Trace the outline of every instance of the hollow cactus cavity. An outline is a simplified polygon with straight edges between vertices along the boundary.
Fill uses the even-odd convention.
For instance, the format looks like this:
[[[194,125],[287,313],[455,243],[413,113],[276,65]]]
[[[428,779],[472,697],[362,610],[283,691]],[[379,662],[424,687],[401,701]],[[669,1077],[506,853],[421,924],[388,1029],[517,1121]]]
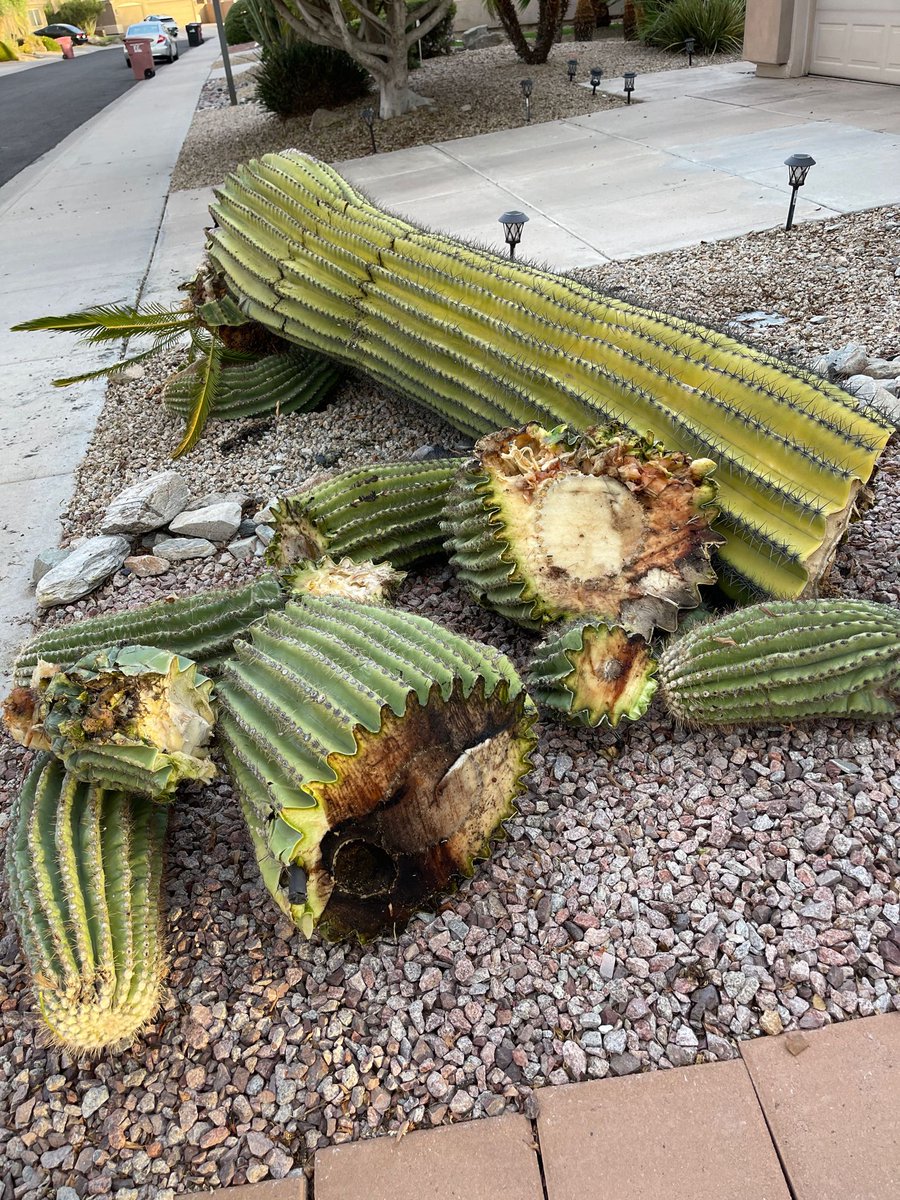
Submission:
[[[195,662],[153,647],[131,646],[92,652],[64,671],[42,663],[36,668],[31,689],[15,688],[4,705],[4,718],[12,736],[26,746],[53,751],[75,778],[110,788],[120,788],[161,802],[172,799],[179,784],[187,780],[210,782],[216,773],[208,747],[215,719],[211,701],[212,682],[198,672]]]
[[[425,405],[471,436],[531,422],[580,428],[615,422],[685,454],[716,462],[724,543],[718,554],[723,584],[736,592],[792,598],[807,592],[825,572],[892,429],[873,413],[859,413],[848,393],[812,373],[702,325],[599,293],[586,284],[428,232],[381,210],[327,165],[294,150],[265,156],[236,170],[216,193],[208,258],[241,311],[281,337],[357,368]]]
[[[42,753],[29,773],[14,804],[9,828],[6,861],[11,907],[33,979],[38,1009],[51,1040],[77,1056],[127,1047],[154,1016],[158,1008],[166,961],[160,896],[168,809],[122,792],[107,790],[76,780],[52,755]]]
[[[689,725],[738,725],[786,722],[819,717],[889,718],[900,709],[900,612],[890,606],[859,600],[772,602],[744,608],[694,628],[669,643],[659,660],[659,680],[664,700],[675,718]]]
[[[534,742],[534,708],[506,656],[452,634],[422,617],[344,599],[306,596],[254,627],[249,640],[236,642],[234,658],[224,664],[217,692],[220,703],[219,738],[254,842],[263,878],[272,895],[305,934],[368,937],[403,924],[434,895],[470,873],[514,808]]]
[[[649,636],[655,626],[670,630],[676,628],[679,609],[700,603],[699,584],[716,581],[708,553],[722,538],[709,527],[715,512],[712,462],[667,453],[653,442],[596,431],[573,434],[532,424],[518,430],[505,430],[482,438],[447,498],[443,523],[447,550],[457,574],[479,600],[520,623],[536,627],[556,620],[591,614]]]
[[[654,675],[656,662],[645,639],[618,626],[611,627],[592,618],[582,618],[559,630],[552,630],[533,654],[526,679],[529,692],[537,703],[551,709],[568,722],[593,727],[607,722],[615,728],[624,717],[634,722],[646,713],[657,687]]]

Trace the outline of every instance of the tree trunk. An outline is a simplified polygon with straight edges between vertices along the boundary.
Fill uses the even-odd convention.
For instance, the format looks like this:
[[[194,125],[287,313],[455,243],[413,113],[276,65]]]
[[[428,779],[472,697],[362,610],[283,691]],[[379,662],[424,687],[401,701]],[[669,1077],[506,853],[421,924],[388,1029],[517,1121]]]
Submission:
[[[495,0],[496,12],[506,34],[520,59],[527,64],[538,64],[546,62],[554,41],[561,28],[566,6],[564,0],[540,0],[538,24],[534,44],[530,43],[525,37],[517,14],[514,0]]]

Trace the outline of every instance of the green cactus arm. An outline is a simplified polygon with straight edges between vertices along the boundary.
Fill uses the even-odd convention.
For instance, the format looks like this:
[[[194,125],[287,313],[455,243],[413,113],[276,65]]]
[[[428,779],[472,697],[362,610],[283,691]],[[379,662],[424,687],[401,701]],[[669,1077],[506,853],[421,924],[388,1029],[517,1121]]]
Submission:
[[[851,600],[772,602],[744,609],[693,628],[669,645],[660,658],[659,679],[664,699],[672,714],[683,723],[727,725],[784,722],[822,716],[873,717],[895,715],[900,707],[900,614],[890,606]]]

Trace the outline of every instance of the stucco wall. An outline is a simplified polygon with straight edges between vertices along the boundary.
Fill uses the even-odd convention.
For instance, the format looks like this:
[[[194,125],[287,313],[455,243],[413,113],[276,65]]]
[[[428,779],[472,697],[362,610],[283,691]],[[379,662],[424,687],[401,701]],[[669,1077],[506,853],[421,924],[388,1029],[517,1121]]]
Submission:
[[[454,31],[460,31],[481,25],[486,25],[499,28],[499,22],[487,12],[482,0],[456,0],[457,13],[454,22]],[[532,0],[524,10],[517,9],[520,21],[524,25],[537,23],[539,7],[536,0]],[[614,17],[621,17],[625,0],[608,0],[610,14]],[[570,0],[566,19],[571,19],[574,15],[577,0]]]

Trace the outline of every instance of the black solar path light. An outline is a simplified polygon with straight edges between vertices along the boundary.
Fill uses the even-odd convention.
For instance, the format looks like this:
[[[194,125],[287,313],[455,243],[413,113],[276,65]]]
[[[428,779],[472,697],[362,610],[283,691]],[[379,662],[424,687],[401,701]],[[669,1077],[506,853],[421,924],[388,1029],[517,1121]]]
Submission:
[[[590,82],[592,89],[592,95],[596,96],[596,91],[602,80],[603,74],[603,67],[595,67],[590,69]]]
[[[372,153],[377,153],[377,148],[374,130],[375,112],[374,108],[370,106],[365,106],[361,112],[361,118],[368,128],[371,137]]]
[[[789,170],[789,184],[792,190],[785,231],[791,230],[793,221],[798,189],[803,186],[810,168],[815,164],[815,160],[810,156],[802,153],[792,155],[784,161]]]
[[[578,61],[576,58],[568,59],[567,66],[567,72],[570,84],[574,82],[577,73],[578,65]]]
[[[692,59],[695,49],[696,41],[694,37],[687,37],[684,42],[685,50],[687,54],[689,67],[692,67]]]
[[[530,122],[531,118],[531,99],[533,88],[533,80],[529,78],[520,81],[520,86],[525,103],[525,114],[526,122]]]
[[[624,73],[624,90],[626,94],[628,104],[631,105],[631,97],[635,87],[635,81],[636,73],[632,71]]]
[[[504,227],[505,240],[509,248],[509,256],[511,260],[515,260],[515,250],[521,239],[524,225],[529,219],[527,215],[519,211],[509,211],[500,216],[499,221]]]

